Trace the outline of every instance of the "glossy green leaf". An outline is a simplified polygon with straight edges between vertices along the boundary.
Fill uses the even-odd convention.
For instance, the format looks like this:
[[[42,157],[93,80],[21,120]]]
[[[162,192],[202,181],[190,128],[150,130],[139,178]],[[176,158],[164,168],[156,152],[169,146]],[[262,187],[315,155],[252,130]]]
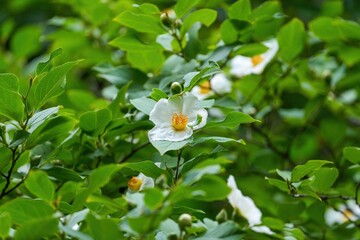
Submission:
[[[328,164],[332,164],[332,162],[324,160],[310,160],[303,165],[299,165],[294,168],[292,172],[291,178],[292,179],[290,180],[295,182],[300,180],[308,174],[321,168],[323,165]]]
[[[245,113],[233,111],[234,112],[230,112],[223,121],[221,121],[215,122],[215,121],[207,123],[205,127],[206,128],[211,128],[221,126],[221,127],[230,128],[234,128],[240,125],[241,124],[248,123],[259,122],[259,120],[257,120],[246,114]]]
[[[33,54],[34,54],[40,50],[41,50],[41,44],[40,39],[42,30],[40,26],[32,25],[25,25],[17,30],[12,38],[11,37],[10,47],[12,51],[15,55],[17,57],[25,57],[25,58],[29,57]],[[24,39],[26,39],[26,44],[24,43]]]
[[[349,160],[351,162],[355,164],[356,164],[360,163],[360,148],[354,147],[345,147],[343,150],[343,154],[345,158]]]
[[[194,238],[198,240],[213,239],[230,239],[232,240],[237,239],[241,239],[241,237],[240,235],[236,235],[237,230],[238,232],[238,227],[236,223],[232,221],[228,221],[221,224],[220,224],[213,228],[208,230],[205,235],[196,238]]]
[[[91,232],[92,236],[96,239],[103,240],[117,240],[122,238],[122,233],[121,235],[120,230],[117,224],[114,220],[110,219],[98,219],[92,215],[88,213],[86,220],[89,225]]]
[[[52,62],[54,58],[62,54],[62,49],[60,48],[58,49],[57,49],[52,52],[51,53],[49,59],[45,62],[40,62],[37,66],[36,70],[36,74],[39,75],[42,73],[50,71],[50,70],[52,67]]]
[[[229,12],[228,14],[230,19],[247,20],[248,20],[249,16],[251,12],[251,4],[249,0],[238,0],[238,1],[231,5],[230,9],[229,7]]]
[[[46,173],[50,176],[55,178],[58,180],[63,181],[67,181],[82,182],[83,180],[83,179],[78,173],[71,169],[66,168],[57,166],[55,166],[48,169],[45,169]]]
[[[36,196],[46,201],[50,202],[52,201],[54,197],[55,191],[54,185],[45,172],[38,170],[33,170],[31,171],[30,171],[27,178],[26,177],[25,185],[30,192]]]
[[[42,106],[52,98],[58,96],[63,93],[66,83],[66,76],[69,71],[76,65],[81,61],[79,59],[78,61],[68,62],[62,65],[56,67],[52,69],[48,72],[40,75],[35,79],[33,84],[30,90],[29,97],[28,101],[32,107],[36,110]]]
[[[86,133],[93,136],[97,136],[104,133],[105,130],[107,126],[110,122],[112,118],[112,114],[110,110],[106,108],[96,111],[88,112],[83,114],[80,118],[79,127]]]
[[[149,209],[154,210],[160,207],[161,206],[164,199],[164,196],[161,190],[157,188],[150,188],[152,189],[148,189],[145,193],[144,200],[145,204]]]
[[[325,167],[318,170],[314,173],[315,179],[313,183],[311,185],[314,189],[316,192],[325,193],[329,191],[332,186],[335,182],[339,174],[339,170],[338,172],[337,168],[325,168]]]
[[[156,178],[160,176],[160,175],[164,173],[164,170],[163,170],[154,164],[154,162],[146,160],[144,161],[133,163],[124,163],[119,166],[122,168],[127,168],[137,172],[142,173],[147,176],[152,178]]]
[[[17,240],[36,240],[54,236],[58,231],[58,219],[51,217],[43,217],[45,218],[35,220],[24,224],[17,229],[14,238]]]
[[[0,228],[0,238],[2,238],[4,239],[9,235],[11,226],[11,217],[9,213],[5,212],[4,212],[0,214],[0,223],[1,221]]]
[[[55,213],[55,209],[49,204],[42,200],[37,200],[21,198],[17,198],[10,201],[0,206],[0,214],[6,212],[10,213],[12,221],[16,224],[21,225],[25,224],[25,223],[43,219],[47,217],[51,217]]]
[[[179,0],[174,7],[174,11],[175,11],[178,18],[181,18],[187,13],[195,6],[198,4],[199,0]]]
[[[150,113],[153,109],[156,103],[154,100],[146,97],[140,97],[142,98],[138,98],[130,100],[131,104],[135,106],[138,110],[148,115],[150,114]]]
[[[56,107],[48,108],[36,113],[30,118],[28,122],[29,130],[30,134],[32,132],[47,119],[54,115],[58,113],[60,109],[60,105]]]
[[[200,9],[202,10],[198,10],[191,13],[186,17],[181,28],[180,33],[182,36],[186,33],[188,32],[192,25],[196,23],[196,22],[200,22],[204,25],[208,27],[216,20],[217,13],[215,10],[209,9]]]
[[[241,47],[238,50],[234,51],[234,55],[241,55],[249,57],[254,57],[252,56],[258,55],[264,53],[268,50],[268,47],[260,43],[254,43],[252,44],[248,44]]]
[[[226,44],[231,44],[237,41],[238,39],[238,33],[237,29],[234,25],[231,20],[227,19],[221,24],[220,31],[222,39]]]
[[[17,130],[14,134],[14,136],[9,145],[10,148],[13,148],[18,146],[25,142],[28,138],[30,134],[29,132],[22,130]]]
[[[279,50],[279,54],[282,59],[288,62],[290,62],[300,54],[304,48],[305,40],[306,34],[305,36],[305,31],[303,23],[298,19],[297,20],[296,18],[291,21],[282,27],[280,31],[277,36],[280,48]]]
[[[15,121],[21,122],[23,118],[24,112],[24,104],[21,96],[19,93],[19,80],[14,74],[4,73],[0,75],[0,114],[10,119],[17,120]]]

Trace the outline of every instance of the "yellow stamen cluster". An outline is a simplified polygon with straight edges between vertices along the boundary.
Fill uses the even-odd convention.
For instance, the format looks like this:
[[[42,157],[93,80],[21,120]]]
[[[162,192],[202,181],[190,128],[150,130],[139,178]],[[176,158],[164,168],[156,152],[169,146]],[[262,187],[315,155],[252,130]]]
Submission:
[[[251,59],[253,66],[255,66],[259,64],[263,61],[263,59],[261,55],[256,55],[251,58]]]
[[[186,128],[188,121],[188,117],[186,115],[174,113],[172,117],[172,127],[177,131],[182,131]]]
[[[137,177],[133,177],[129,180],[128,185],[129,189],[133,190],[134,191],[138,191],[140,188],[142,184],[142,180]]]
[[[210,92],[211,90],[211,88],[210,81],[206,81],[200,84],[199,85],[200,89],[200,93],[202,94],[206,94]]]
[[[348,210],[350,209],[345,209],[347,210],[343,211],[343,216],[344,214],[345,221],[349,221],[351,218],[352,217],[354,216],[352,212],[353,211]]]

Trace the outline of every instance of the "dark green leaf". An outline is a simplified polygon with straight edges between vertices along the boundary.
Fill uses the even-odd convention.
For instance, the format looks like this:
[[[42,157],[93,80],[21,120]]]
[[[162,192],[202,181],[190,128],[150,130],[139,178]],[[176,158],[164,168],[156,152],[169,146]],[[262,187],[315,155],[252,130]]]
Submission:
[[[187,33],[194,23],[195,24],[196,22],[200,22],[203,24],[208,27],[209,26],[216,20],[217,13],[215,10],[209,9],[200,9],[202,10],[198,10],[191,13],[186,17],[181,28],[180,33],[183,36]]]
[[[13,119],[19,122],[21,122],[23,118],[24,112],[24,104],[21,96],[19,93],[19,79],[13,74],[5,73],[0,75],[0,114],[8,118]]]
[[[110,110],[106,108],[97,111],[89,112],[86,113],[81,116],[80,119],[79,127],[86,133],[93,136],[97,136],[103,133],[110,122],[112,118],[112,114]]]
[[[360,148],[354,147],[345,147],[343,150],[343,154],[345,158],[349,160],[351,162],[355,164],[359,164],[360,162]]]
[[[234,128],[241,124],[248,123],[259,122],[261,121],[257,120],[246,114],[241,112],[233,111],[234,112],[230,112],[223,121],[215,122],[210,122],[206,124],[205,128],[209,128],[221,126],[222,127],[230,128]]]

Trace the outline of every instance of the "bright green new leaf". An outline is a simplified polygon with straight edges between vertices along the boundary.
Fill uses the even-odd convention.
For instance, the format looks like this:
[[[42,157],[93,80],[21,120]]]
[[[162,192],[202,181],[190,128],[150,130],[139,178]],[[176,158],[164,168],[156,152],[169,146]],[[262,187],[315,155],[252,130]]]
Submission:
[[[274,186],[281,190],[282,191],[286,192],[288,193],[289,191],[287,183],[284,181],[276,179],[265,177],[265,178],[268,182],[269,184]]]
[[[343,150],[343,154],[345,158],[349,160],[351,162],[355,164],[359,164],[360,162],[360,148],[354,147],[345,147]]]
[[[45,217],[41,219],[37,219],[30,222],[24,224],[17,229],[15,235],[15,240],[35,240],[42,239],[54,236],[58,231],[58,224],[59,220],[57,218],[49,217]]]
[[[321,193],[325,193],[329,191],[332,186],[335,182],[339,174],[337,168],[327,168],[325,167],[318,170],[314,173],[315,179],[313,183],[311,185],[315,191]]]
[[[204,201],[210,201],[221,200],[226,199],[231,190],[230,189],[227,185],[226,182],[219,177],[214,175],[205,175],[198,181],[192,185],[191,189],[193,194],[193,198],[196,199]]]
[[[279,50],[279,54],[282,59],[288,62],[290,62],[296,58],[302,51],[304,47],[306,35],[303,23],[298,19],[297,20],[296,18],[291,21],[282,27],[280,31],[277,36],[280,48]]]
[[[42,29],[40,25],[36,26],[37,25],[25,25],[24,27],[18,28],[14,35],[11,39],[10,46],[11,51],[15,54],[16,57],[23,57],[27,58],[31,56],[33,54],[41,50],[41,45],[40,38],[42,33]]]
[[[10,231],[11,225],[11,217],[9,213],[8,212],[4,212],[0,214],[0,223],[1,221],[0,228],[0,238],[1,238],[5,239],[8,235]]]
[[[135,106],[138,110],[148,115],[150,114],[150,113],[153,109],[156,103],[154,100],[146,97],[143,97],[139,98],[130,100],[131,104]]]
[[[147,190],[144,197],[144,201],[147,207],[152,210],[156,210],[155,209],[160,207],[163,201],[164,197],[163,193],[160,189],[156,188],[151,188]]]
[[[249,44],[242,46],[232,54],[237,55],[241,55],[249,57],[254,57],[252,56],[258,55],[264,53],[268,50],[268,47],[260,43],[252,43],[254,44]]]
[[[205,127],[205,128],[220,127],[230,128],[234,128],[240,125],[241,124],[248,123],[259,122],[259,120],[257,120],[246,114],[241,112],[233,111],[228,114],[224,120],[216,122],[215,121],[207,123]]]
[[[164,28],[162,26],[160,20],[160,14],[156,15],[137,13],[131,10],[126,10],[128,11],[125,11],[115,18],[115,22],[116,21],[123,25],[133,29],[139,32],[161,34],[166,32]]]
[[[54,115],[58,113],[61,107],[59,106],[55,107],[52,107],[36,113],[29,119],[28,124],[29,128],[29,132],[31,133],[47,119]]]
[[[89,225],[93,239],[106,240],[115,240],[122,239],[122,235],[121,235],[119,227],[115,221],[111,219],[98,219],[89,213],[86,218],[86,221]]]
[[[23,118],[24,112],[24,104],[21,96],[19,92],[19,81],[17,77],[13,74],[6,73],[4,74],[0,74],[0,114],[10,119],[17,120],[15,121],[21,122]]]
[[[192,26],[194,24],[197,22],[201,22],[203,24],[208,27],[216,20],[217,13],[215,10],[209,9],[202,9],[193,12],[186,17],[181,28],[180,32],[181,36],[184,36],[189,30]]]
[[[332,164],[332,162],[324,160],[310,160],[303,165],[299,165],[294,168],[292,172],[291,179],[291,181],[295,182],[299,181],[304,177],[310,173],[319,169],[324,165],[327,164]]]
[[[231,20],[227,19],[221,24],[220,29],[221,36],[223,41],[227,44],[231,44],[237,41],[238,39],[238,33],[237,28],[236,28]]]
[[[249,16],[251,12],[251,4],[249,0],[239,0],[230,6],[228,14],[230,19],[247,20],[248,20]]]
[[[40,75],[42,73],[50,71],[50,70],[52,67],[52,60],[56,57],[62,54],[62,49],[60,48],[58,49],[57,49],[52,52],[51,53],[49,59],[45,62],[40,62],[37,66],[36,71],[36,75]]]
[[[80,121],[79,126],[83,131],[89,135],[96,136],[103,134],[107,126],[110,122],[112,118],[112,114],[110,110],[106,108],[96,111],[88,112],[84,114],[80,117]]]
[[[178,0],[175,6],[174,5],[174,10],[177,16],[177,18],[181,18],[195,6],[198,4],[199,0]]]
[[[51,205],[46,202],[42,200],[37,200],[21,198],[17,198],[10,201],[0,206],[0,214],[6,212],[10,213],[12,221],[16,224],[21,225],[25,224],[25,223],[43,219],[47,217],[51,217],[55,212],[55,209]]]
[[[208,67],[206,67],[199,72],[191,72],[185,75],[184,78],[184,91],[189,91],[203,79],[205,78],[209,78],[214,74],[222,72],[218,64],[210,61]]]
[[[54,97],[58,96],[63,93],[66,83],[66,75],[74,66],[80,62],[80,60],[76,61],[68,62],[52,69],[49,72],[43,73],[35,78],[33,84],[30,89],[29,95],[28,102],[33,109],[33,110],[37,110],[42,106],[49,100]]]
[[[55,190],[53,182],[51,181],[46,173],[40,170],[31,170],[29,173],[27,179],[26,177],[25,185],[29,191],[37,197],[38,197],[48,202],[50,202],[54,199]]]

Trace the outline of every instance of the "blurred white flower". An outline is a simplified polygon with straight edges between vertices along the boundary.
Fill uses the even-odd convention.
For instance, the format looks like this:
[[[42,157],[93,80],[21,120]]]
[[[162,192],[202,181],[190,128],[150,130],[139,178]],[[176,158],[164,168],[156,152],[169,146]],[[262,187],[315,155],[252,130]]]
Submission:
[[[198,98],[191,93],[185,93],[182,95],[177,95],[167,99],[160,99],[150,113],[150,119],[156,126],[150,130],[148,134],[150,141],[181,141],[189,138],[193,135],[193,131],[203,127],[206,123],[208,114],[206,110],[200,106],[200,102]]]
[[[154,179],[146,176],[144,174],[140,173],[139,175],[135,177],[135,176],[130,179],[128,183],[129,192],[130,191],[135,192],[140,191],[147,188],[153,188],[155,184],[154,183]]]
[[[231,62],[231,68],[230,73],[235,76],[240,77],[251,74],[261,74],[266,66],[272,59],[276,54],[279,48],[278,43],[276,39],[271,39],[269,40],[261,43],[264,45],[269,48],[266,52],[259,55],[256,55],[252,57],[238,56],[234,57]]]
[[[254,202],[250,197],[244,196],[237,186],[234,178],[231,174],[227,181],[227,185],[231,188],[231,192],[228,196],[228,200],[231,206],[241,215],[248,221],[250,228],[254,231],[262,233],[271,234],[275,234],[266,226],[254,226],[261,224],[261,219],[262,215],[261,211],[257,208]]]
[[[214,93],[222,95],[231,92],[232,88],[232,84],[230,80],[222,73],[218,73],[220,74],[216,74],[210,79],[212,80],[203,82],[197,86],[194,87],[191,92],[197,97],[201,100],[206,98],[214,94]]]
[[[346,202],[346,204],[342,204],[337,207],[338,211],[332,208],[328,208],[325,212],[325,220],[327,224],[327,225],[331,226],[337,224],[342,224],[348,222],[349,220],[354,221],[360,219],[360,208],[356,203],[354,200],[351,200]]]

